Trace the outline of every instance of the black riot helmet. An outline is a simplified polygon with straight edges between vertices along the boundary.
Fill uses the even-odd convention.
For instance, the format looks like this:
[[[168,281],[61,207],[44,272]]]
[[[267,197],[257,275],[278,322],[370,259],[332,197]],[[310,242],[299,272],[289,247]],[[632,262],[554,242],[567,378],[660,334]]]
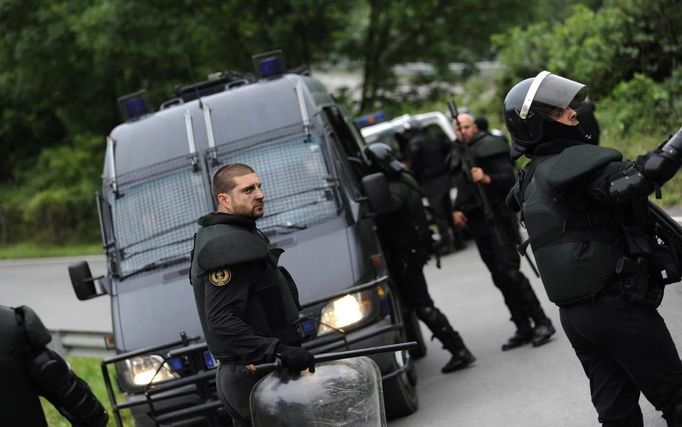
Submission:
[[[404,169],[401,163],[396,158],[394,150],[388,145],[384,143],[371,143],[363,150],[372,167],[375,171],[384,173],[390,176],[398,174]]]
[[[545,71],[541,71],[536,77],[523,80],[515,85],[508,93],[504,102],[504,110],[505,122],[513,141],[512,157],[516,158],[523,154],[531,153],[536,145],[540,144],[543,140],[543,130],[546,126],[546,122],[554,123],[554,119],[550,118],[551,113],[566,108],[577,109],[585,97],[585,85],[581,83]]]

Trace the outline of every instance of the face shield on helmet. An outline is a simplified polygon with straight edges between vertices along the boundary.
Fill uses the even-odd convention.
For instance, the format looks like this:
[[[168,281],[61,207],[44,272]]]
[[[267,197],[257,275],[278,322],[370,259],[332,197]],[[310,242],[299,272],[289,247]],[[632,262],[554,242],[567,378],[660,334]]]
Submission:
[[[547,71],[542,71],[533,79],[524,99],[524,101],[518,114],[521,119],[525,119],[534,112],[540,114],[549,119],[552,112],[566,108],[577,109],[585,99],[585,85],[551,73]]]
[[[514,143],[513,152],[518,155],[531,151],[534,146],[540,143],[543,135],[543,121],[554,121],[557,114],[562,112],[566,108],[576,109],[585,98],[585,85],[581,83],[553,74],[547,71],[542,71],[534,78],[527,79],[517,84],[510,90],[505,99],[504,106],[505,121]]]

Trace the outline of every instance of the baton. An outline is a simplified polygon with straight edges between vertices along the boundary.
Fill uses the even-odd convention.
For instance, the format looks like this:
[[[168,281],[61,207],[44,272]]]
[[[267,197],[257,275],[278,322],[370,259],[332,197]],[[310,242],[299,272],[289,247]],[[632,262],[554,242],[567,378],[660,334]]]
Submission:
[[[400,343],[345,351],[314,354],[314,359],[315,363],[319,363],[329,361],[375,354],[413,349],[417,347],[417,341],[412,341]],[[255,365],[253,364],[246,365],[246,368],[253,374],[268,372],[283,366],[281,359],[277,358],[274,362]]]

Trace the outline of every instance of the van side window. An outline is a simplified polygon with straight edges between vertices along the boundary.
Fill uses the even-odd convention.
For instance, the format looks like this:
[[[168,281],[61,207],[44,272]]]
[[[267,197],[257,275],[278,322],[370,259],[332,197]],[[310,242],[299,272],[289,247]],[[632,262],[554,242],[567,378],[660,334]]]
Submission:
[[[337,135],[342,148],[346,155],[351,157],[362,158],[361,151],[362,138],[355,128],[355,132],[353,132],[341,112],[335,107],[327,107],[323,109],[323,114]]]
[[[363,145],[363,140],[361,135],[354,124],[350,126],[340,111],[335,107],[326,107],[322,112],[322,116],[325,126],[330,126],[333,130],[335,144],[346,164],[345,165],[352,173],[354,181],[354,185],[357,186],[361,178],[367,173],[366,166],[363,159],[361,146]]]

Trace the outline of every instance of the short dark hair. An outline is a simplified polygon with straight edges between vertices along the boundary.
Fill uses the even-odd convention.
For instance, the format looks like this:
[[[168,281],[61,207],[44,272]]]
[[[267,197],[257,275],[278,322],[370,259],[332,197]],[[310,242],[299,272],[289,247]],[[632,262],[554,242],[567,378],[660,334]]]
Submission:
[[[479,116],[474,119],[474,122],[479,130],[484,132],[488,131],[489,126],[487,118],[484,116]]]
[[[212,190],[215,201],[218,202],[218,194],[223,193],[229,193],[236,185],[234,177],[246,175],[253,173],[255,173],[255,170],[246,164],[238,163],[231,163],[223,166],[215,173],[213,177]]]

